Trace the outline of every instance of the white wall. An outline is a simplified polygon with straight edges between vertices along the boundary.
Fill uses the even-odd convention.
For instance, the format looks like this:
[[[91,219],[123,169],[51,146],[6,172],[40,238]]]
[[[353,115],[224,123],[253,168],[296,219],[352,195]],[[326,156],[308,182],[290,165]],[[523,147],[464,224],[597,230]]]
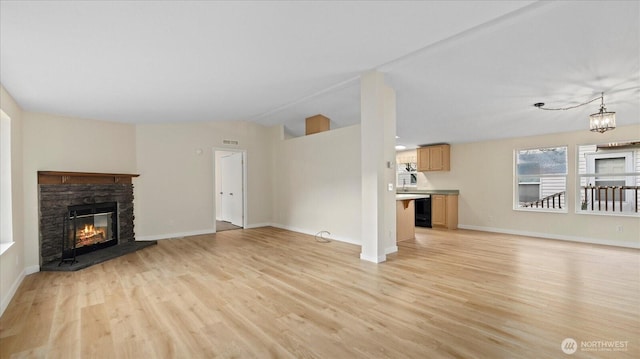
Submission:
[[[133,179],[134,187],[135,231],[137,239],[165,238],[180,234],[210,232],[215,218],[213,200],[213,174],[212,147],[223,147],[222,139],[238,139],[241,147],[247,149],[249,202],[247,212],[247,220],[250,227],[270,223],[271,156],[269,131],[264,127],[246,123],[202,123],[143,125],[134,125],[111,122],[69,118],[57,116],[24,112],[24,161],[15,161],[24,164],[24,179],[15,181],[24,185],[25,212],[24,225],[26,266],[39,266],[39,252],[37,170],[49,170],[93,172],[140,173],[140,177]],[[197,149],[203,149],[201,156],[196,154]]]
[[[23,112],[24,176],[24,198],[25,204],[24,227],[26,266],[39,266],[39,233],[37,172],[43,170],[115,173],[136,173],[135,140],[135,127],[129,124],[73,118],[43,114]]]
[[[248,228],[271,223],[271,137],[269,128],[246,122],[194,122],[186,123],[136,125],[137,164],[140,175],[136,180],[135,193],[136,238],[140,240],[176,237],[213,232],[215,217],[215,210],[213,152],[213,148],[245,149],[247,153],[247,199],[246,220]],[[225,139],[239,141],[239,146],[222,144]]]
[[[330,238],[347,242],[360,244],[361,203],[360,156],[360,126],[356,125],[297,138],[283,139],[281,126],[277,126],[273,134],[275,138],[273,161],[273,221],[276,226],[310,234],[314,234],[324,229],[331,233]]]
[[[459,222],[461,227],[503,232],[535,235],[545,237],[635,247],[640,247],[640,217],[622,217],[582,214],[575,214],[577,145],[640,139],[640,125],[620,127],[604,134],[594,133],[587,130],[575,132],[453,145],[451,149],[451,172],[423,172],[418,175],[418,187],[432,189],[459,189]],[[544,213],[520,211],[513,211],[513,150],[521,148],[541,147],[567,145],[569,158],[567,186],[568,202],[568,213]],[[616,230],[620,225],[624,227],[622,233]]]
[[[0,85],[0,108],[11,118],[11,137],[12,211],[13,239],[14,243],[0,258],[0,315],[2,314],[25,275],[29,273],[25,270],[25,248],[23,231],[24,227],[23,175],[23,149],[22,136],[23,126],[22,111],[15,101],[2,85]]]

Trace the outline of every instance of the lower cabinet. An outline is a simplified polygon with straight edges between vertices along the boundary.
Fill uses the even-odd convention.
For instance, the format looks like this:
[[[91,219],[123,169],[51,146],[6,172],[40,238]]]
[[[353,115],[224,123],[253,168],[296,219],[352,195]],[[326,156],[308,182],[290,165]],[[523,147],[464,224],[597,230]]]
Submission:
[[[396,200],[396,241],[406,240],[415,238],[415,205],[414,200],[408,200],[400,201]]]
[[[445,227],[449,229],[457,229],[458,221],[458,195],[437,195],[431,195],[432,212],[431,214],[432,226],[437,227]]]

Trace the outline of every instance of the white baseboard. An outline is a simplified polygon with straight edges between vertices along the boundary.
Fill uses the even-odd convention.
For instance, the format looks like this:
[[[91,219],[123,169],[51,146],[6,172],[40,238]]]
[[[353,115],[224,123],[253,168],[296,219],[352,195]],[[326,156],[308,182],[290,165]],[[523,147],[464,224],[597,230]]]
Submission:
[[[386,255],[389,254],[394,253],[398,251],[397,245],[395,245],[385,249],[385,254],[377,257],[373,257],[367,256],[361,253],[360,255],[360,259],[375,263],[380,263],[386,261]],[[295,232],[311,235],[315,235],[319,231],[312,231],[305,229],[274,223],[272,223],[271,226]],[[361,246],[362,244],[358,241],[351,239],[352,238],[338,237],[330,234],[327,238],[338,241],[342,242],[356,245]]]
[[[172,239],[185,237],[199,235],[209,234],[213,234],[216,232],[212,229],[205,230],[201,230],[184,232],[173,233],[145,236],[137,236],[135,241],[149,241],[153,240]]]
[[[360,255],[360,259],[363,260],[375,263],[380,263],[386,261],[386,255],[381,255],[377,257],[372,257],[365,255],[362,252]]]
[[[248,229],[273,226],[271,223],[257,223],[253,224],[248,224],[243,228]]]
[[[300,228],[290,226],[274,223],[271,224],[271,226],[278,228],[285,229],[291,231],[305,234],[314,236],[320,231],[316,231]],[[335,236],[332,234],[324,237],[331,240],[335,240],[341,242],[358,245],[361,245],[360,241],[357,241],[351,238],[342,237],[338,236]]]
[[[385,250],[384,254],[377,257],[372,257],[365,255],[362,252],[360,255],[360,259],[375,263],[379,263],[387,261],[386,260],[386,255],[390,254],[395,253],[399,250],[398,249],[397,245],[393,245],[395,246],[387,247]]]
[[[168,239],[172,239],[186,237],[191,236],[209,234],[213,234],[217,232],[212,229],[206,229],[204,230],[191,231],[183,232],[171,233],[154,235],[144,236],[136,236],[136,241],[146,241]],[[247,228],[245,229],[264,227],[273,225],[270,223],[258,223],[256,224],[250,224],[243,228]]]
[[[617,241],[595,238],[581,237],[535,232],[506,229],[500,228],[479,226],[459,224],[458,227],[461,229],[475,230],[479,231],[499,233],[542,238],[575,242],[603,245],[640,249],[640,242],[633,243],[622,241]]]
[[[13,298],[18,289],[20,285],[23,281],[26,275],[29,275],[40,271],[40,265],[35,265],[33,266],[29,266],[24,269],[18,276],[12,284],[8,291],[5,295],[0,301],[0,317],[6,309]]]
[[[29,275],[35,273],[40,272],[40,266],[38,265],[33,265],[35,266],[30,266],[26,267],[24,271],[25,271],[25,275]]]
[[[8,306],[26,275],[26,270],[23,270],[18,276],[12,284],[8,291],[5,295],[0,302],[0,316],[2,315]]]

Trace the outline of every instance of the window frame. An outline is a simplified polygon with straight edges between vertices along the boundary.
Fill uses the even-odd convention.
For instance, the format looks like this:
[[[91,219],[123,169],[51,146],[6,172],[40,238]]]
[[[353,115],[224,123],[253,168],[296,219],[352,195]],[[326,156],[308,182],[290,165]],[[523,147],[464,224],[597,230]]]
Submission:
[[[595,177],[604,175],[595,172],[595,160],[602,159],[625,157],[625,173],[608,174],[604,173],[605,176],[620,177],[625,177],[625,185],[640,186],[640,181],[634,178],[640,177],[640,170],[635,168],[637,162],[640,158],[635,158],[639,150],[627,149],[611,150],[601,153],[584,153],[585,157],[585,172],[581,173],[580,163],[581,161],[581,147],[598,146],[602,143],[588,143],[576,145],[576,156],[575,203],[575,213],[583,215],[611,216],[622,217],[640,217],[640,212],[626,211],[621,212],[612,210],[608,211],[598,210],[582,209],[582,200],[583,190],[581,180],[587,178],[586,183],[590,183],[590,179],[595,185]],[[634,205],[629,196],[625,196],[623,203],[623,208]],[[606,201],[610,209],[615,204],[611,201]],[[637,141],[617,141],[623,143],[627,142],[631,143]]]
[[[568,190],[569,164],[569,145],[556,145],[521,148],[517,148],[513,150],[513,167],[512,180],[513,184],[512,195],[512,203],[514,211],[534,212],[557,213],[568,213],[569,194]],[[519,196],[519,186],[521,177],[538,177],[539,183],[541,193],[543,189],[543,178],[564,178],[564,200],[560,199],[560,203],[565,204],[558,208],[524,207],[520,205]],[[564,174],[546,174],[542,173],[534,174],[518,175],[518,162],[519,154],[524,151],[542,150],[547,149],[564,149],[565,153],[565,170]]]
[[[406,189],[413,189],[417,188],[418,184],[417,157],[417,150],[403,150],[401,151],[396,151],[395,172],[395,178],[396,188],[399,189],[405,188]],[[403,186],[403,184],[400,178],[401,175],[411,176],[415,177],[415,184],[408,183]],[[411,170],[407,171],[406,168],[407,165],[413,165]]]
[[[411,188],[416,188],[417,186],[417,163],[415,162],[409,162],[405,163],[397,163],[396,166],[396,187],[399,188],[404,188],[402,187]],[[415,176],[415,183],[411,184],[412,183],[406,184],[401,183],[400,176],[403,175]],[[401,171],[401,165],[406,165],[409,164],[413,164],[415,165],[412,171]]]
[[[592,178],[594,185],[598,185],[598,181],[602,181],[604,179],[599,177],[619,177],[609,173],[600,173],[596,170],[597,166],[596,161],[601,160],[613,159],[620,158],[624,158],[624,166],[625,168],[624,173],[628,173],[633,172],[633,152],[629,151],[622,151],[618,152],[614,152],[589,154],[586,160],[587,170],[586,175],[594,174],[593,176],[589,176],[586,178]],[[624,187],[630,183],[633,182],[633,176],[624,176]],[[624,203],[628,204],[629,200],[625,200]],[[613,200],[611,202],[613,205]]]

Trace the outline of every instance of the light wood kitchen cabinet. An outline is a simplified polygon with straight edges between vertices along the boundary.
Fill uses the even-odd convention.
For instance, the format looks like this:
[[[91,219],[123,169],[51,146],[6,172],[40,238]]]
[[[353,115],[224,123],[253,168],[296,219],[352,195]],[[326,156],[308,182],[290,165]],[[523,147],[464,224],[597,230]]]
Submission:
[[[320,114],[306,118],[306,124],[305,135],[309,135],[326,131],[330,131],[330,119],[325,116]]]
[[[415,209],[414,200],[406,200],[404,201],[396,201],[396,240],[401,241],[415,238]]]
[[[446,144],[441,144],[439,145],[434,145],[417,148],[417,170],[421,172],[426,171],[450,171],[450,145]]]
[[[431,214],[432,226],[437,227],[445,227],[449,229],[457,229],[458,219],[458,195],[443,195],[437,194],[435,195],[431,195],[432,213]]]

